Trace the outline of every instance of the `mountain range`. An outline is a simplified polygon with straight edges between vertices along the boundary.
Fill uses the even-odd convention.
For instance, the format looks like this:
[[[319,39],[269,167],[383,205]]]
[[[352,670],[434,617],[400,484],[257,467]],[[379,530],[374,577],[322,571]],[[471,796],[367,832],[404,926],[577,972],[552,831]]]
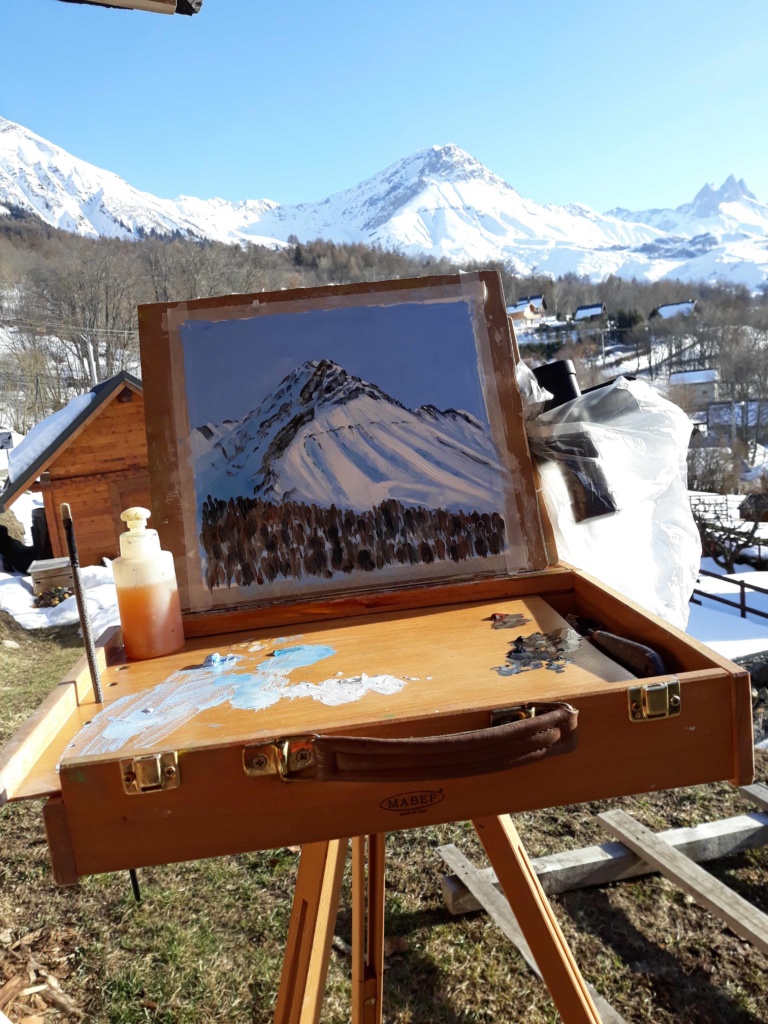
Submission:
[[[489,512],[502,508],[501,482],[504,473],[486,428],[469,413],[426,405],[412,412],[375,385],[351,375],[329,359],[306,361],[283,379],[277,389],[240,420],[203,424],[191,431],[190,448],[200,505],[209,494],[218,499],[246,497],[277,503],[287,501],[363,512],[389,499],[397,499],[404,507]]]
[[[583,274],[597,281],[611,274],[641,279],[720,280],[759,288],[768,278],[768,205],[760,202],[743,181],[729,176],[719,189],[706,184],[690,202],[673,209],[633,211],[618,207],[601,214],[580,203],[559,206],[528,199],[456,145],[434,146],[414,153],[355,186],[317,202],[286,205],[267,199],[232,201],[184,196],[165,200],[134,188],[115,173],[88,164],[16,123],[0,117],[0,215],[13,206],[32,212],[49,224],[82,235],[136,239],[152,232],[167,234],[175,232],[227,242],[283,246],[293,237],[306,242],[320,237],[338,243],[361,242],[407,253],[445,257],[457,263],[503,260],[517,273]]]

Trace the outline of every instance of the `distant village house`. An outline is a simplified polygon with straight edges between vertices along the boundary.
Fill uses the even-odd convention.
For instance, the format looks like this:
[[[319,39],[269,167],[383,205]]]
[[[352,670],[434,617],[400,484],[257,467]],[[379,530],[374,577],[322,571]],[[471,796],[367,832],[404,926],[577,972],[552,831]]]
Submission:
[[[757,492],[746,496],[744,500],[738,506],[739,515],[742,520],[754,522],[768,522],[768,494]]]
[[[604,302],[594,304],[579,306],[573,316],[573,322],[593,322],[602,318],[605,315],[606,309]]]
[[[718,369],[699,370],[672,372],[669,376],[669,396],[671,400],[685,407],[687,411],[706,410],[710,403],[716,403],[719,378]]]
[[[530,296],[518,298],[517,302],[513,305],[507,306],[507,313],[516,328],[537,326],[545,315],[547,308],[543,295]]]
[[[655,318],[670,319],[679,316],[689,316],[693,314],[696,308],[696,300],[690,299],[690,300],[662,305],[653,310],[649,315],[649,319]]]
[[[707,434],[727,439],[738,435],[745,439],[763,444],[768,440],[768,401],[760,401],[733,402],[723,401],[711,403],[707,406]]]

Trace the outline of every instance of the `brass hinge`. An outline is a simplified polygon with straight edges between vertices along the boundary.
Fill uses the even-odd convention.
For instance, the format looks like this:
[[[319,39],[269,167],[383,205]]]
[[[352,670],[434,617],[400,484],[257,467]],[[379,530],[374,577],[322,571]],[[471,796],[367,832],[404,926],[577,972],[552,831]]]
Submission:
[[[157,753],[119,761],[124,793],[131,795],[153,792],[159,792],[180,787],[181,781],[177,753],[173,752]]]
[[[572,706],[564,702],[539,702],[535,703],[527,703],[491,711],[491,725],[497,726],[535,717],[557,709],[564,709],[570,712],[574,710]]]
[[[243,765],[245,773],[250,776],[276,775],[284,780],[291,774],[311,767],[314,763],[313,736],[293,738],[289,740],[276,740],[265,744],[245,747],[243,751]]]
[[[646,721],[670,718],[680,714],[681,708],[680,683],[678,679],[671,679],[666,681],[631,687],[627,690],[629,714],[631,721]]]

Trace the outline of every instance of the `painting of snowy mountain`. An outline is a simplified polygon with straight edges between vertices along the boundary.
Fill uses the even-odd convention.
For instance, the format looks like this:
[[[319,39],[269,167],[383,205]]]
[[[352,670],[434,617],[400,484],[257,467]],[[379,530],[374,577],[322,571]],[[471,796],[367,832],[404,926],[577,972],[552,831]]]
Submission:
[[[329,583],[359,585],[374,577],[414,580],[503,567],[508,542],[506,525],[510,477],[495,441],[485,401],[470,305],[466,301],[342,308],[221,321],[190,320],[181,327],[190,431],[184,449],[193,481],[203,583],[209,592],[231,589],[262,593]]]

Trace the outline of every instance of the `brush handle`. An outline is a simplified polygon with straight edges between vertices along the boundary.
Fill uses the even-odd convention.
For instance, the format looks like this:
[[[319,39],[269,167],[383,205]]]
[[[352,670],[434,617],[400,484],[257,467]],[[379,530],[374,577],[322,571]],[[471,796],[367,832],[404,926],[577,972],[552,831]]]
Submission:
[[[96,702],[103,703],[104,699],[99,670],[90,622],[84,597],[81,574],[73,521],[70,507],[68,503],[62,503],[60,509],[73,577],[73,584],[86,653]]]

